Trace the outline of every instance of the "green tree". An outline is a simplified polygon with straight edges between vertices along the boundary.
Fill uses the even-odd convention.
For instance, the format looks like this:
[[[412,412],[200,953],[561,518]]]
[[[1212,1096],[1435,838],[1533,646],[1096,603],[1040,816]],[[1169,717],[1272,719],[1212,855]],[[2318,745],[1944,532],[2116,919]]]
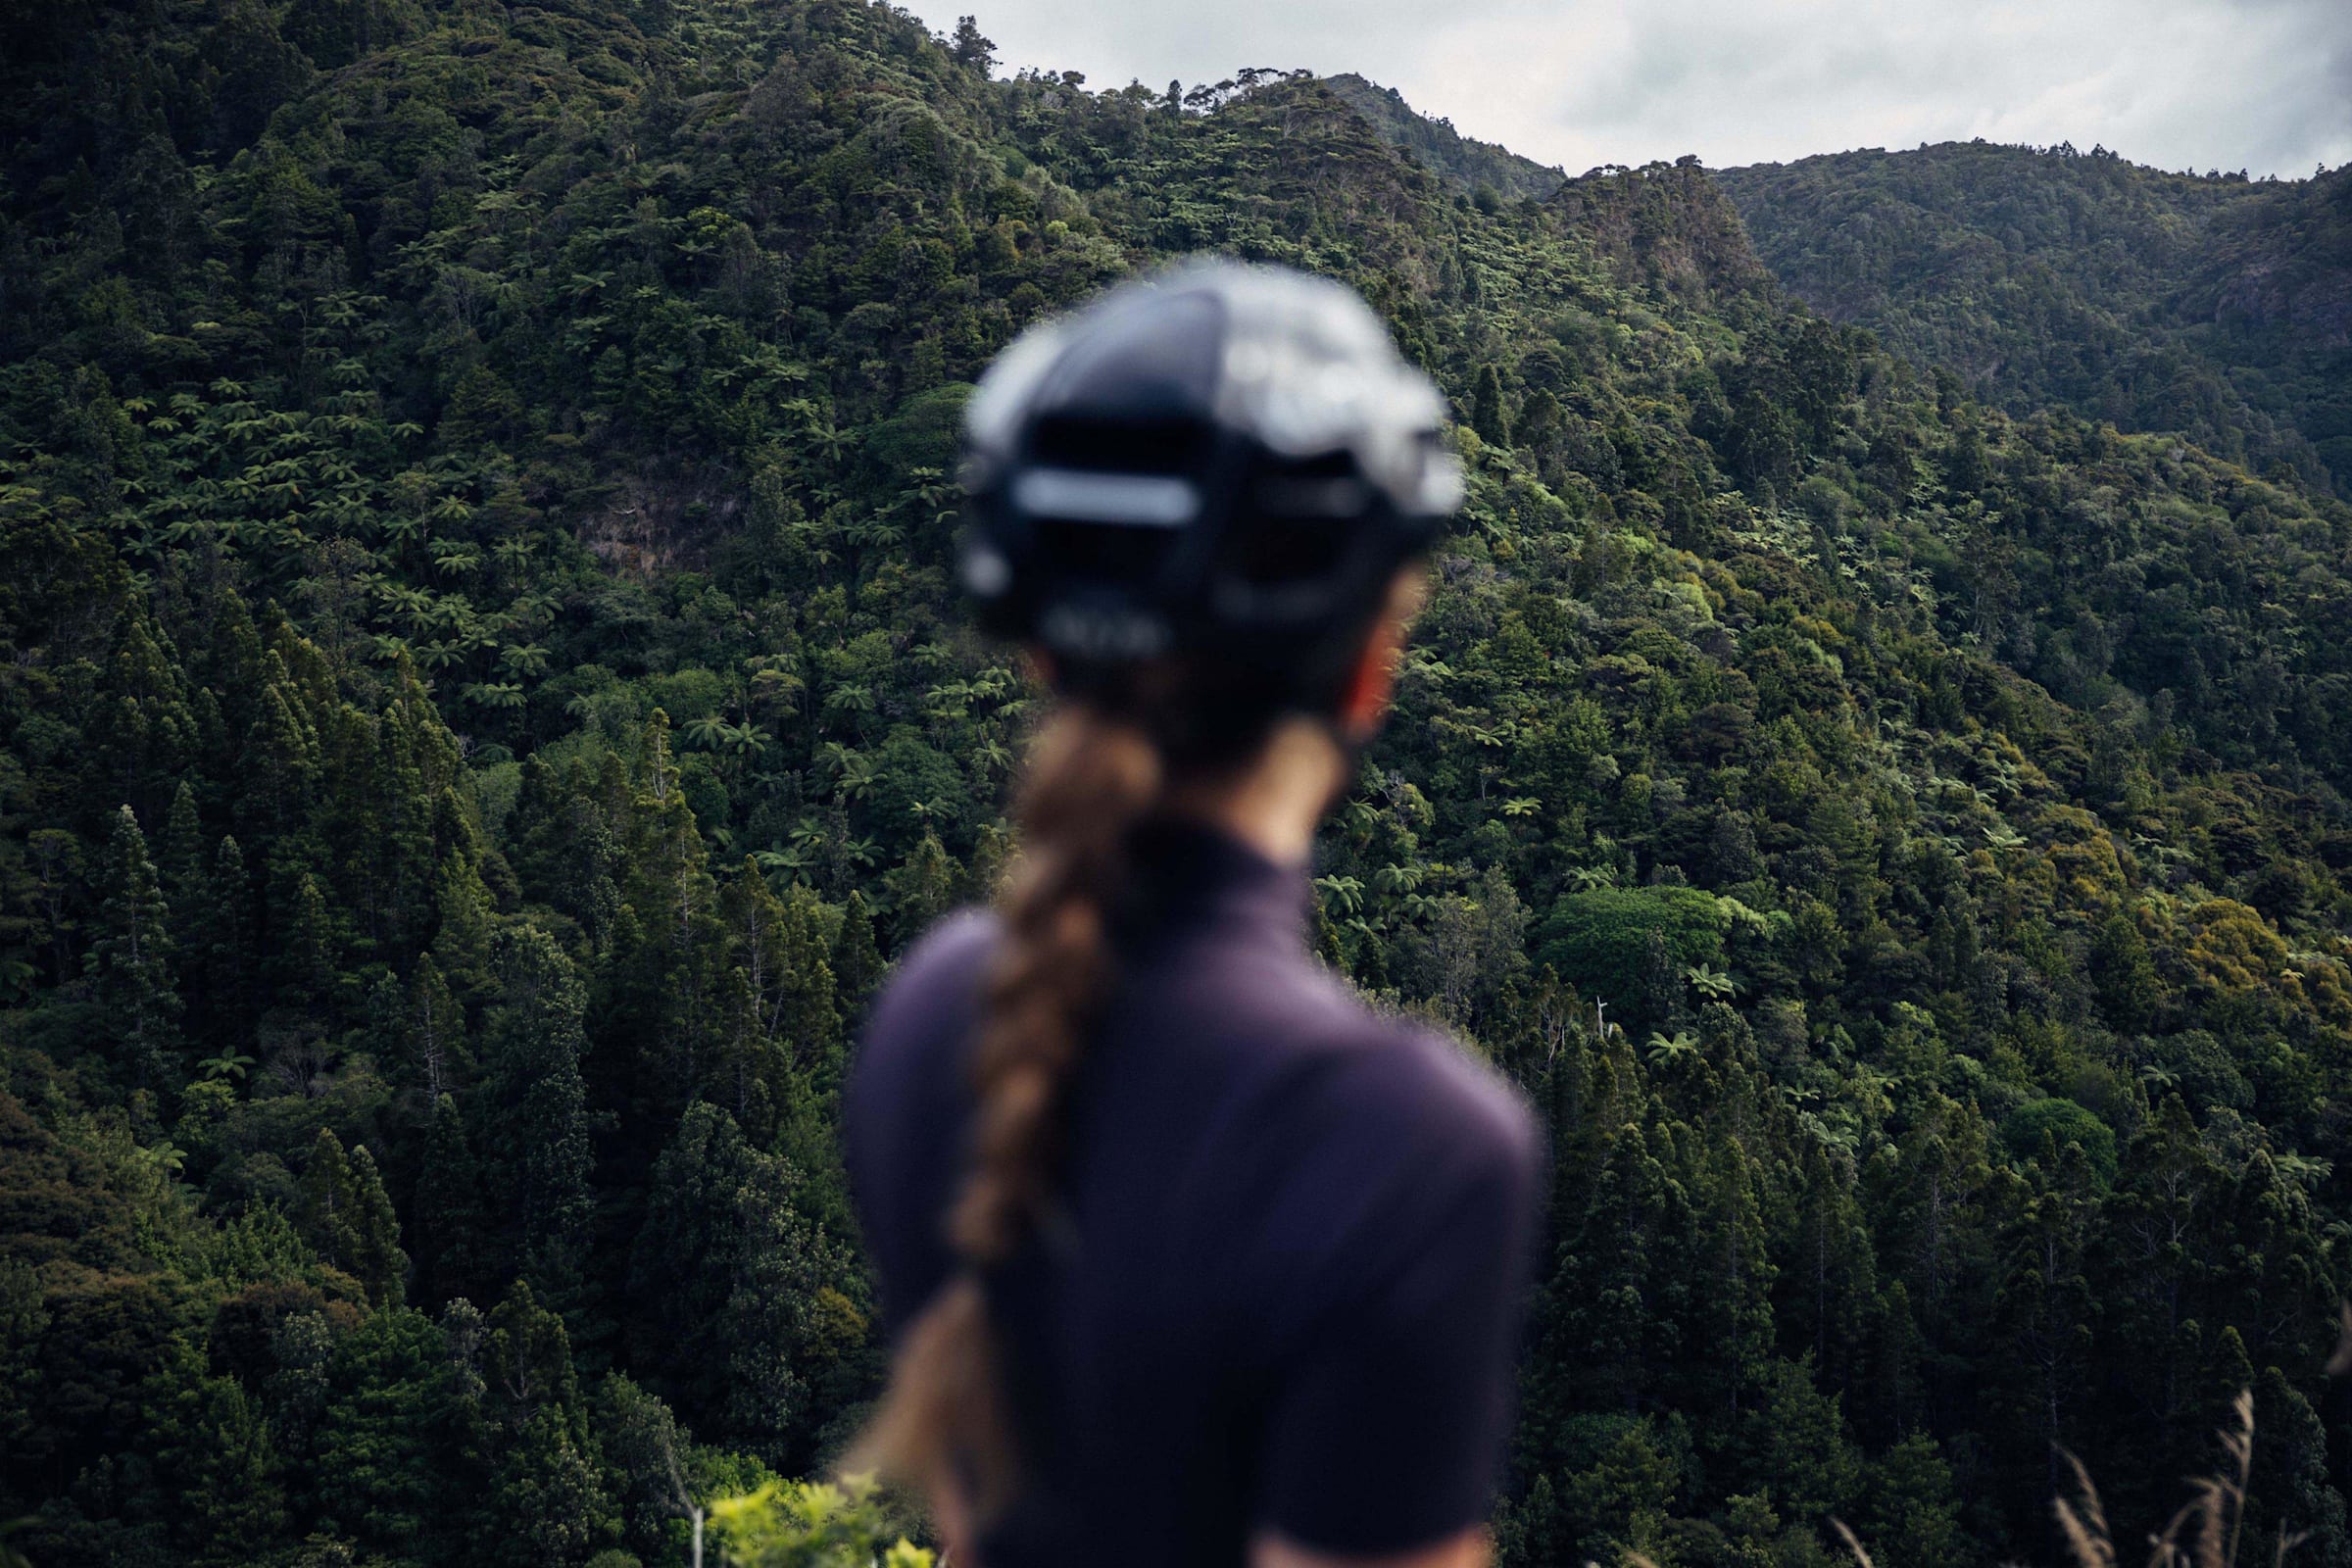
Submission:
[[[399,1225],[373,1157],[364,1145],[352,1148],[349,1160],[350,1210],[347,1231],[350,1246],[349,1266],[367,1290],[369,1302],[378,1307],[399,1306],[405,1298],[409,1259],[399,1245]]]
[[[1499,375],[1492,363],[1481,366],[1475,379],[1471,407],[1471,426],[1485,440],[1494,446],[1508,446],[1509,430]]]
[[[903,950],[955,905],[958,879],[956,869],[936,834],[926,832],[885,881],[893,903],[892,915],[899,949]]]
[[[224,835],[214,857],[207,906],[212,914],[205,959],[206,995],[218,1016],[213,1031],[216,1041],[241,1043],[253,1016],[258,966],[253,943],[252,889],[241,848],[234,837]]]
[[[300,1234],[321,1258],[354,1275],[359,1251],[360,1200],[351,1163],[341,1143],[330,1130],[322,1127],[315,1134],[302,1178],[294,1219]]]
[[[1932,1568],[1969,1563],[1973,1556],[1961,1525],[1961,1503],[1950,1469],[1933,1438],[1917,1432],[1905,1436],[1868,1467],[1863,1501],[1852,1524],[1876,1562],[1890,1568]]]
[[[102,995],[116,1056],[126,1083],[134,1089],[159,1085],[177,1047],[180,1001],[172,975],[170,914],[142,834],[128,806],[117,811],[106,855],[98,931],[86,964]]]
[[[286,1500],[269,1426],[257,1404],[234,1380],[206,1375],[194,1355],[183,1353],[149,1389],[155,1424],[150,1450],[169,1479],[173,1500],[174,1532],[194,1563],[227,1565],[245,1562],[275,1540],[286,1523]]]
[[[724,1110],[700,1102],[690,1108],[660,1163],[631,1261],[630,1292],[640,1304],[643,1337],[632,1348],[658,1389],[700,1425],[783,1465],[823,1422],[819,1397],[837,1398],[846,1391],[828,1386],[835,1371],[862,1346],[866,1323],[855,1267],[836,1246],[800,1212],[801,1179],[781,1158],[753,1149]]]
[[[514,1269],[556,1298],[567,1301],[586,1285],[583,1270],[594,1212],[588,1100],[582,1069],[586,998],[573,965],[546,934],[527,925],[500,932],[496,956],[499,992],[484,1015],[481,1050],[483,1076],[475,1144],[484,1177],[506,1199]]]
[[[481,1172],[470,1149],[465,1122],[454,1097],[445,1094],[436,1101],[426,1137],[411,1213],[416,1247],[416,1297],[425,1303],[437,1302],[479,1289],[485,1279],[480,1253],[490,1227],[483,1200]]]
[[[2159,982],[2144,940],[2131,915],[2119,909],[2098,926],[2089,953],[2089,971],[2102,1015],[2117,1029],[2132,1034],[2146,1030],[2160,1002]]]
[[[620,1519],[605,1487],[606,1469],[591,1431],[587,1402],[579,1387],[562,1318],[540,1306],[528,1285],[518,1281],[490,1318],[485,1360],[491,1394],[501,1413],[502,1446],[491,1491],[489,1515],[506,1550],[516,1560],[558,1568],[574,1568],[619,1532]]]
[[[994,43],[980,33],[973,16],[958,17],[950,44],[950,53],[958,64],[984,74],[993,70],[996,60]]]
[[[338,1348],[332,1366],[332,1393],[321,1414],[316,1444],[323,1505],[366,1547],[422,1557],[419,1547],[451,1549],[475,1507],[466,1494],[470,1473],[462,1366],[452,1360],[453,1346],[428,1317],[394,1304],[370,1314]]]
[[[860,1012],[883,975],[884,965],[876,941],[870,913],[861,893],[852,890],[845,904],[830,957],[844,1014],[854,1015]]]
[[[1754,1489],[1767,1494],[1785,1517],[1820,1529],[1829,1517],[1846,1513],[1861,1482],[1862,1465],[1846,1432],[1838,1399],[1818,1390],[1809,1362],[1779,1360],[1762,1377],[1758,1404],[1744,1418],[1748,1460],[1744,1471]]]

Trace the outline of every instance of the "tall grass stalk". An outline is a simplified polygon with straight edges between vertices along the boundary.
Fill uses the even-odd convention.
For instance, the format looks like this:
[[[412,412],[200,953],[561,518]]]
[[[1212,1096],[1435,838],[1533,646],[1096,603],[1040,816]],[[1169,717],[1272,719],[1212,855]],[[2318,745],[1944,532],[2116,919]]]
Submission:
[[[2244,1516],[2252,1466],[2255,1423],[2251,1390],[2244,1390],[2233,1400],[2234,1423],[2219,1432],[2226,1462],[2215,1473],[2191,1480],[2189,1497],[2159,1533],[2150,1536],[2146,1568],[2237,1568],[2244,1540]],[[2059,1449],[2072,1475],[2075,1494],[2053,1497],[2052,1507],[2074,1568],[2118,1568],[2119,1558],[2103,1504],[2088,1471],[2075,1454]],[[1870,1553],[1843,1521],[1834,1518],[1830,1522],[1859,1568],[1875,1568]],[[2305,1539],[2304,1533],[2281,1534],[2274,1547],[2272,1568],[2280,1568],[2289,1552]],[[2352,1346],[2352,1310],[2347,1311],[2347,1344]]]

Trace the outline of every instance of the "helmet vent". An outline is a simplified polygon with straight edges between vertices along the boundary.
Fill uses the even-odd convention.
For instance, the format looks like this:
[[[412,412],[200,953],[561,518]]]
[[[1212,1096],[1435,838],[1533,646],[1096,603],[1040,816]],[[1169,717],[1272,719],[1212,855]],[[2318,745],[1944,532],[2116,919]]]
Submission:
[[[1149,580],[1160,569],[1175,536],[1170,530],[1102,522],[1041,518],[1036,523],[1038,545],[1043,556],[1054,562],[1058,571],[1070,579],[1102,583],[1138,584]]]
[[[1111,418],[1066,416],[1043,416],[1031,430],[1026,457],[1030,463],[1057,467],[1145,474],[1179,474],[1194,471],[1203,454],[1205,431],[1199,422],[1189,419]]]

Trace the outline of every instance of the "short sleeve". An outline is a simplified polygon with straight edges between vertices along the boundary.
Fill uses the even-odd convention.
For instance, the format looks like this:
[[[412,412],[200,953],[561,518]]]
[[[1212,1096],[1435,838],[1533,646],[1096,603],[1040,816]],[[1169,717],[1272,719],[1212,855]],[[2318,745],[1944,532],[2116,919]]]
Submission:
[[[864,1029],[842,1104],[842,1144],[852,1199],[875,1272],[885,1324],[894,1336],[921,1309],[954,1267],[944,1241],[942,1219],[960,1171],[968,1099],[961,1055],[981,973],[994,943],[994,927],[984,915],[964,914],[944,922],[919,941],[888,981]]]
[[[1486,1106],[1441,1131],[1446,1147],[1381,1220],[1376,1269],[1318,1306],[1272,1391],[1262,1476],[1260,1523],[1309,1549],[1369,1555],[1401,1551],[1435,1543],[1486,1519],[1507,1432],[1542,1168],[1541,1147],[1525,1110],[1495,1086],[1479,1085]]]

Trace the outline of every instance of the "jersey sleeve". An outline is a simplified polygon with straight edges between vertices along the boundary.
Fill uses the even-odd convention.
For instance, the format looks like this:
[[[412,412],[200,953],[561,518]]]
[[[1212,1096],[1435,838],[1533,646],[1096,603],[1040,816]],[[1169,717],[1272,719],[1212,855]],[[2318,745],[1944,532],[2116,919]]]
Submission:
[[[884,1325],[894,1337],[921,1309],[955,1267],[944,1242],[942,1219],[961,1172],[968,1099],[961,1052],[982,971],[996,936],[987,916],[961,913],[922,937],[887,982],[862,1032],[842,1103],[842,1146],[852,1200],[874,1268]]]
[[[1520,1325],[1544,1161],[1531,1119],[1498,1086],[1481,1083],[1469,1113],[1430,1117],[1424,1104],[1402,1134],[1362,1126],[1354,1150],[1356,1188],[1386,1191],[1384,1201],[1350,1210],[1332,1188],[1327,1207],[1348,1235],[1306,1290],[1320,1298],[1275,1380],[1264,1451],[1260,1523],[1301,1546],[1338,1553],[1382,1554],[1428,1545],[1486,1520],[1510,1419]]]

